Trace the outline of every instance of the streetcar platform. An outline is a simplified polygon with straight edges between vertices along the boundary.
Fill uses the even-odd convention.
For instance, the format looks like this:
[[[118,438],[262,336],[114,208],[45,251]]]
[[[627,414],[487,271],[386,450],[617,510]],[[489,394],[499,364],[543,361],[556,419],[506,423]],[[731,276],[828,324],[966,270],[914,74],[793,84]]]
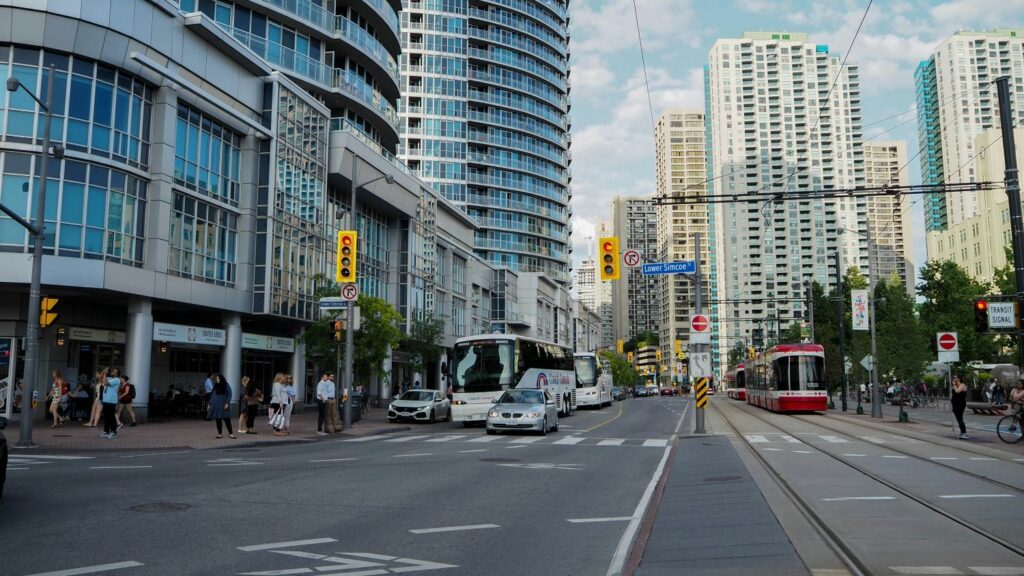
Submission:
[[[659,504],[638,565],[632,573],[639,576],[677,575],[681,574],[718,576],[742,574],[809,575],[808,570],[728,438],[724,436],[681,436],[672,459]]]

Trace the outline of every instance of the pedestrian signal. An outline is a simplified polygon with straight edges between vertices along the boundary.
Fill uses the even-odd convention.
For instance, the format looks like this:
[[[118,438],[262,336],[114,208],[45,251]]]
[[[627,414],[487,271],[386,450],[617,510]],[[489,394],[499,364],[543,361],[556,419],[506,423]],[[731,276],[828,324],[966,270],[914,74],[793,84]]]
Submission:
[[[52,311],[59,301],[57,298],[42,298],[40,302],[40,317],[39,324],[40,328],[45,328],[52,324],[57,319],[58,315],[57,313]]]
[[[618,237],[603,237],[599,239],[600,265],[600,276],[601,280],[620,280],[619,240]]]
[[[342,341],[342,336],[343,326],[341,320],[336,320],[332,322],[332,327],[334,335],[334,340],[338,341]]]

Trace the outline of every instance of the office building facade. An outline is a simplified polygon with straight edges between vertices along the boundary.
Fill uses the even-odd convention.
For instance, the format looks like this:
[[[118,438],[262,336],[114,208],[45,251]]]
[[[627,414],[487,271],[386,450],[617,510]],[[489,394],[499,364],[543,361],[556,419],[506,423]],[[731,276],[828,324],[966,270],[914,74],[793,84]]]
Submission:
[[[656,276],[644,276],[640,267],[630,268],[620,263],[621,269],[621,280],[611,281],[611,312],[615,339],[629,340],[646,332],[658,334],[660,321],[658,293],[658,280]],[[658,256],[657,209],[653,197],[630,197],[618,196],[612,202],[612,216],[613,236],[619,237],[620,251],[633,250],[639,251],[642,262],[655,262]]]
[[[897,282],[903,285],[909,296],[914,297],[916,293],[912,252],[910,201],[906,195],[880,195],[867,198],[869,223],[873,246],[873,256],[878,279],[891,283]],[[902,141],[871,141],[863,143],[865,186],[872,188],[880,188],[884,186],[909,186],[907,163],[906,143]]]

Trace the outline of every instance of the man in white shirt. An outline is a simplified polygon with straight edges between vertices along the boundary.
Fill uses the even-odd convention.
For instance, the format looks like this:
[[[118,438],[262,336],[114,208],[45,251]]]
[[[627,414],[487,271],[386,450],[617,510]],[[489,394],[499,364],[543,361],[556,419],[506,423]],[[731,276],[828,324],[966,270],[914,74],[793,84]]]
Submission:
[[[329,433],[336,433],[340,431],[338,424],[338,415],[334,377],[333,372],[325,372],[322,376],[317,386],[316,394],[318,409],[318,435],[325,435]]]

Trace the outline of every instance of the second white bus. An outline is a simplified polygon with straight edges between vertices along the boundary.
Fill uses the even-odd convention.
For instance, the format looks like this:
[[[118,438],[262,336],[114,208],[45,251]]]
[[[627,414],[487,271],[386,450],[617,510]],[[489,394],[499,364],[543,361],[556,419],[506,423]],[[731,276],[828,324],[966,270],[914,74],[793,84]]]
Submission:
[[[555,400],[560,416],[568,416],[575,410],[577,398],[573,356],[569,348],[556,344],[514,335],[493,334],[460,338],[455,345],[452,375],[452,420],[466,424],[485,422],[487,412],[504,390],[512,388],[547,389]]]
[[[610,369],[606,365],[605,360],[594,353],[575,353],[574,360],[576,379],[577,402],[579,407],[589,406],[599,409],[607,405],[612,405],[612,391],[613,383]]]

